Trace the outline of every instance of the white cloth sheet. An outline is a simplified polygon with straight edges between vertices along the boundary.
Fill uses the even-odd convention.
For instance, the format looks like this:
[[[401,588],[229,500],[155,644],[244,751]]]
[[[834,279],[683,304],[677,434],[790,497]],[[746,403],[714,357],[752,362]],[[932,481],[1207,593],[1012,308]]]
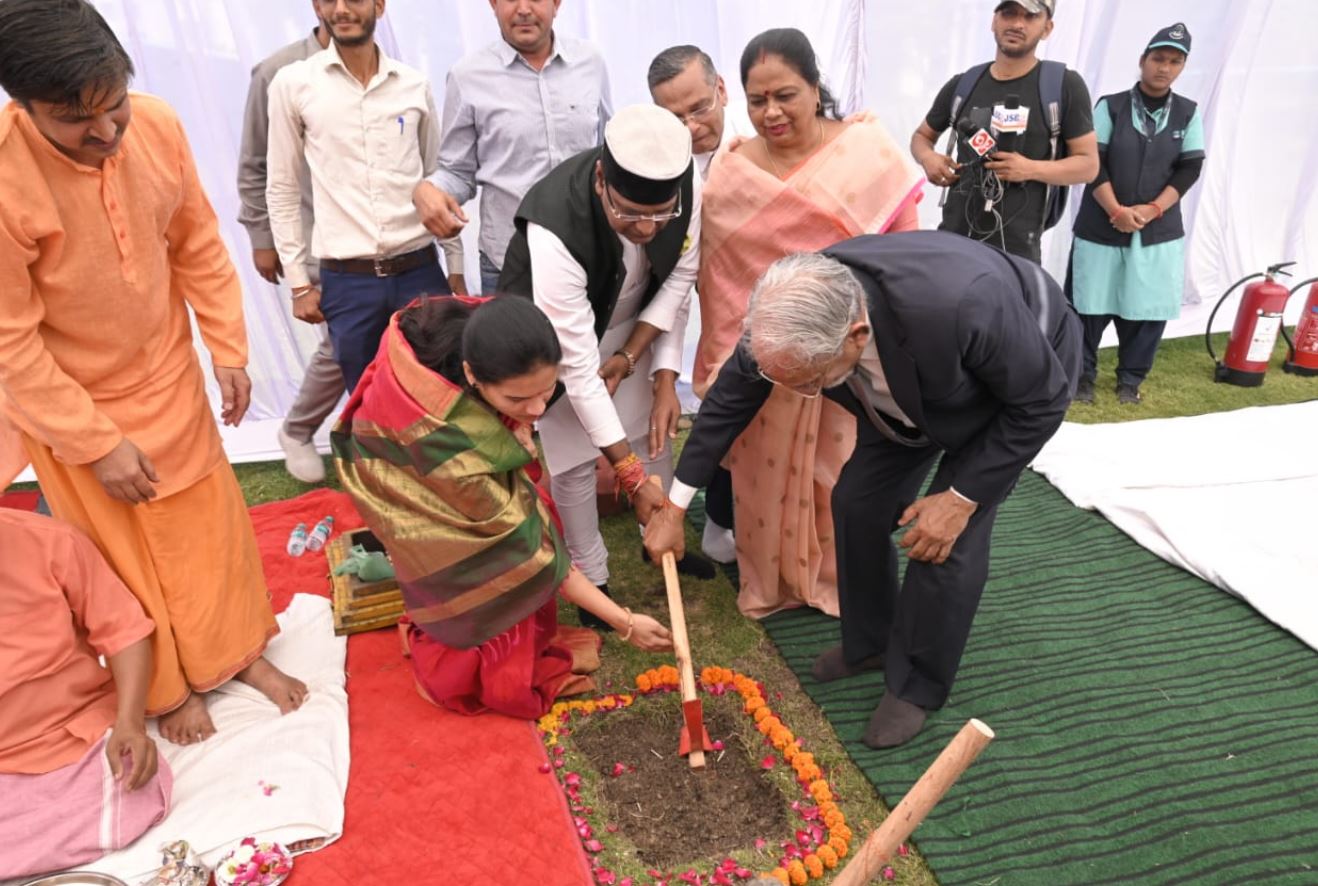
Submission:
[[[1242,599],[1310,646],[1318,650],[1318,545],[1314,545],[1314,503],[1318,501],[1318,459],[1314,458],[1314,432],[1318,427],[1318,401],[1292,405],[1263,407],[1192,417],[1096,425],[1065,424],[1031,465],[1078,506],[1098,511],[1147,549]]]
[[[180,747],[161,739],[152,721],[148,731],[174,772],[173,805],[165,820],[129,847],[79,869],[108,873],[135,884],[160,867],[160,845],[184,838],[210,867],[233,845],[246,836],[288,844],[322,838],[327,846],[342,834],[349,767],[349,736],[345,682],[346,638],[334,636],[330,600],[300,593],[278,617],[282,631],[268,646],[267,656],[277,667],[307,683],[310,693],[302,708],[284,717],[265,697],[252,688],[233,680],[211,693],[209,710],[219,732],[199,745]],[[268,797],[262,784],[273,787]]]

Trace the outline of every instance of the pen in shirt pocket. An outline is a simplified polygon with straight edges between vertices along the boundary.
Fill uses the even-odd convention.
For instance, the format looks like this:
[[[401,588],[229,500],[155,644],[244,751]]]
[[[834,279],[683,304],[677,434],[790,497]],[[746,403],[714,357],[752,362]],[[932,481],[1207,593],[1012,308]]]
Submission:
[[[399,128],[400,135],[404,133],[405,124],[404,117],[401,115],[397,117],[397,121]]]

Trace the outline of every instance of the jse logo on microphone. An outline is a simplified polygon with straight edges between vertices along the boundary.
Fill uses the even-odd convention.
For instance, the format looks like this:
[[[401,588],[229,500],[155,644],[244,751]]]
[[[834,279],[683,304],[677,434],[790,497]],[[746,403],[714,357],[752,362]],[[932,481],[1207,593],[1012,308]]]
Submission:
[[[992,128],[1001,134],[1010,133],[1024,133],[1027,129],[1029,113],[1029,107],[1006,108],[1002,105],[996,105],[993,110],[992,119]]]
[[[996,146],[996,142],[987,131],[980,129],[974,133],[968,141],[968,145],[981,157],[985,156]]]

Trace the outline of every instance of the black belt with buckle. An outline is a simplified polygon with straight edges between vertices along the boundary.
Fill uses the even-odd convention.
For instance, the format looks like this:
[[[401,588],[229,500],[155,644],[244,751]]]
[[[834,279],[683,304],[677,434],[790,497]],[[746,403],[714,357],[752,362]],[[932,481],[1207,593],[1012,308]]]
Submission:
[[[424,266],[438,264],[438,251],[434,243],[412,252],[388,257],[341,259],[321,259],[320,264],[322,269],[338,273],[363,274],[382,278],[396,276]]]

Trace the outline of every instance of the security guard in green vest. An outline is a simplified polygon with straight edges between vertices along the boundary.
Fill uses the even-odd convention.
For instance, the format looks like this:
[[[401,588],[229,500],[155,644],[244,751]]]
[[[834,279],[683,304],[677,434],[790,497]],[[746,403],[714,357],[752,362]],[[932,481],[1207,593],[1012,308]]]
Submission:
[[[1093,403],[1098,345],[1109,322],[1115,322],[1119,340],[1116,394],[1120,403],[1141,403],[1139,388],[1151,367],[1167,321],[1178,317],[1184,284],[1184,228],[1179,202],[1199,177],[1205,156],[1202,116],[1195,102],[1173,93],[1171,87],[1185,66],[1191,44],[1190,32],[1182,22],[1160,30],[1150,41],[1140,59],[1141,79],[1131,90],[1101,97],[1093,113],[1101,159],[1099,176],[1087,188],[1074,227],[1074,240],[1067,290],[1083,322],[1085,335],[1084,363],[1076,401]]]

